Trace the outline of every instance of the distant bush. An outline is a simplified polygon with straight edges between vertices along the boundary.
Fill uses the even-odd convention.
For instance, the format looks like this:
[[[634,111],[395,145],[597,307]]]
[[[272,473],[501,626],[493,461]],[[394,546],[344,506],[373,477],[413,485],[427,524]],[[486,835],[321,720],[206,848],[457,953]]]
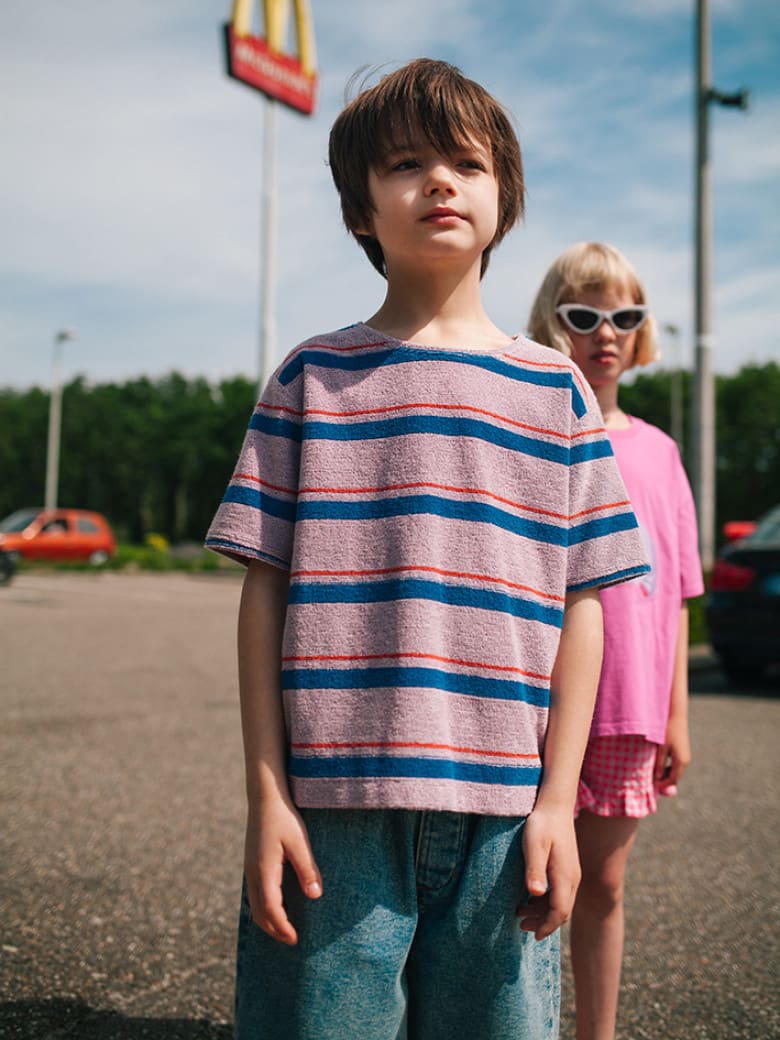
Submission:
[[[97,567],[86,561],[19,561],[19,571],[59,570],[92,572],[107,571],[203,572],[232,571],[241,572],[241,566],[200,546],[189,545],[162,550],[149,545],[135,545],[120,543],[115,556]]]

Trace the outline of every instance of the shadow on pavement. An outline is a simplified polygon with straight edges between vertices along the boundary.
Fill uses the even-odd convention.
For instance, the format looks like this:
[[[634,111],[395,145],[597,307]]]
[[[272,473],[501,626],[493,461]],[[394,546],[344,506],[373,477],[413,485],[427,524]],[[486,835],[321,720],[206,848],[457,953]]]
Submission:
[[[72,1040],[231,1040],[232,1030],[229,1026],[216,1024],[202,1019],[198,1020],[167,1018],[128,1017],[118,1012],[96,1009],[77,999],[52,998],[48,999],[12,1001],[0,1004],[0,1035],[6,1040]]]

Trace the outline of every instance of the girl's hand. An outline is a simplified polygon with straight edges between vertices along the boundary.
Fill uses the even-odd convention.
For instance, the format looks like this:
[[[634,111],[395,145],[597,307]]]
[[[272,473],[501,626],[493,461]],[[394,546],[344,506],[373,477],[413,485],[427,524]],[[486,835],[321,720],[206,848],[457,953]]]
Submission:
[[[303,893],[314,900],[322,895],[322,880],[313,856],[305,826],[300,816],[292,805],[281,799],[275,799],[259,809],[250,806],[246,831],[244,868],[250,906],[254,922],[271,937],[287,945],[295,945],[298,939],[297,932],[288,917],[283,903],[282,890],[283,867],[286,861],[293,866]]]
[[[654,771],[654,781],[662,790],[677,785],[691,761],[691,750],[687,718],[677,718],[671,717],[667,725],[666,738],[665,743],[658,746]]]

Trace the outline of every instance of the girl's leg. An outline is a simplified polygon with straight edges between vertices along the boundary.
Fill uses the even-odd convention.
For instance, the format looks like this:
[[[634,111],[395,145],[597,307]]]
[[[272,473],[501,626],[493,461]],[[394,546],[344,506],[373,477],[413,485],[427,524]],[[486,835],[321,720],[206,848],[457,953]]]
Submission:
[[[624,937],[624,880],[628,858],[636,836],[639,819],[623,817],[601,817],[583,810],[577,818],[576,827],[582,870],[582,878],[571,919],[570,934],[572,964],[575,986],[577,1040],[614,1040]]]

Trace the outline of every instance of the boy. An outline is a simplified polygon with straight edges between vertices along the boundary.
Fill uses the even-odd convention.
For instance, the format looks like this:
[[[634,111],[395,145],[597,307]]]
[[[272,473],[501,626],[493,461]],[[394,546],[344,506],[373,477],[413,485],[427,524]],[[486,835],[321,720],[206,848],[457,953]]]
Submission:
[[[579,877],[572,811],[601,662],[599,587],[646,571],[641,542],[592,395],[568,359],[497,329],[481,306],[480,281],[491,251],[522,213],[524,189],[519,145],[504,111],[483,89],[443,62],[420,59],[388,75],[347,105],[331,131],[330,162],[346,225],[388,283],[384,303],[368,322],[307,341],[291,353],[272,378],[254,413],[237,467],[206,543],[248,565],[239,614],[239,675],[248,795],[244,894],[238,944],[236,1037],[335,1040],[533,1038],[557,1035],[559,979],[557,929],[570,913]]]

